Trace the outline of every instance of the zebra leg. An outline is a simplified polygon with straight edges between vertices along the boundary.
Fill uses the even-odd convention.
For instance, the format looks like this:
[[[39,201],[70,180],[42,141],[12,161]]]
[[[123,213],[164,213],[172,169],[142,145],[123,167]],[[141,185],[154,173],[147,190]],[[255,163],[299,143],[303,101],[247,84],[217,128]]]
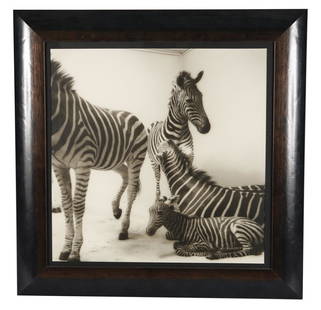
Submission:
[[[173,247],[175,250],[179,248],[181,248],[187,245],[188,243],[185,241],[176,241],[178,242],[174,242]]]
[[[120,200],[123,194],[127,187],[128,183],[128,168],[124,163],[123,165],[113,170],[116,172],[120,174],[122,178],[122,184],[120,189],[117,194],[115,198],[112,202],[113,214],[116,219],[119,219],[122,213],[122,209],[119,208]]]
[[[86,168],[76,168],[76,181],[74,197],[73,202],[73,209],[75,221],[75,233],[74,238],[72,244],[72,250],[69,256],[68,261],[77,262],[80,260],[80,256],[79,252],[83,242],[83,234],[82,229],[83,217],[85,209],[85,201],[88,184],[90,176],[90,169]]]
[[[60,189],[61,193],[62,205],[65,217],[65,240],[64,245],[59,257],[60,260],[67,260],[71,251],[74,234],[73,214],[72,205],[72,195],[71,184],[70,173],[68,168],[64,168],[54,167],[54,172],[56,176]]]
[[[128,239],[128,230],[130,223],[130,215],[132,206],[135,199],[139,190],[140,183],[139,178],[141,167],[143,163],[144,159],[144,157],[142,158],[134,159],[128,163],[128,186],[127,190],[128,198],[128,203],[126,211],[122,221],[122,225],[120,234],[119,235],[119,240],[124,240]]]
[[[211,250],[206,258],[210,260],[226,258],[233,257],[245,256],[243,255],[239,255],[236,253],[241,253],[243,249],[242,247],[234,247],[236,248],[222,249],[213,249]]]
[[[207,243],[202,241],[197,241],[199,242],[185,243],[183,242],[178,244],[176,243],[174,244],[174,248],[177,255],[182,256],[207,256],[211,249],[211,248]]]
[[[239,251],[243,249],[242,245],[241,247],[226,248],[222,248],[217,251],[224,253],[235,252]]]
[[[62,211],[60,206],[56,206],[58,207],[52,207],[52,208],[51,212],[54,213],[61,213]]]
[[[229,251],[218,250],[214,252],[211,252],[206,258],[211,260],[216,259],[228,258],[239,257],[250,255],[256,255],[260,254],[254,247],[250,246],[246,247],[243,247],[241,250]]]
[[[187,249],[187,248],[189,245],[189,243],[185,242],[175,242],[173,246],[175,250],[176,255],[181,256],[187,257],[188,256],[192,256],[190,252]]]
[[[158,201],[160,197],[160,176],[161,174],[160,169],[160,165],[156,164],[158,163],[153,163],[152,166],[154,173],[156,181],[156,201]]]
[[[245,232],[243,230],[241,226],[239,230],[238,229],[238,225],[235,225],[232,229],[237,240],[241,246],[242,247],[236,247],[233,249],[221,249],[217,251],[211,253],[207,258],[210,259],[216,259],[232,257],[240,257],[250,255],[258,255],[263,251],[263,247],[253,246],[252,242],[249,238],[249,235]]]

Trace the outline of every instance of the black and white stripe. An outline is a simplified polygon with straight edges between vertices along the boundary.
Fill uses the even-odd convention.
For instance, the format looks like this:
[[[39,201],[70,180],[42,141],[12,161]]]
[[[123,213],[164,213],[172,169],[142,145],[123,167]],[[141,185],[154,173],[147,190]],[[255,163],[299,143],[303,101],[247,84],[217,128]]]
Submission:
[[[167,178],[171,194],[179,196],[178,206],[181,212],[189,216],[204,217],[231,216],[239,216],[248,218],[256,221],[262,225],[264,221],[264,186],[234,187],[225,187],[218,185],[204,172],[194,168],[186,156],[170,139],[168,142],[164,141],[159,147],[159,159],[163,170]]]
[[[259,192],[257,193],[263,192],[265,191],[265,187],[264,185],[260,185],[256,184],[254,185],[238,186],[233,186],[227,187],[233,190],[247,192],[247,191],[254,192]]]
[[[238,257],[248,255],[258,255],[263,251],[264,231],[261,225],[254,221],[243,217],[218,217],[204,218],[190,217],[175,211],[173,204],[169,203],[165,200],[159,201],[156,205],[151,208],[150,212],[153,213],[154,220],[153,225],[148,228],[147,233],[152,236],[162,225],[180,241],[174,243],[174,247],[178,255],[183,256],[205,256],[209,259],[216,259],[230,257]]]
[[[147,136],[143,124],[131,113],[124,111],[114,111],[94,106],[79,96],[73,88],[73,78],[63,73],[58,62],[51,61],[51,101],[52,105],[51,118],[51,138],[52,164],[62,193],[62,204],[65,215],[65,243],[59,259],[79,260],[79,252],[83,241],[82,230],[82,221],[85,208],[86,193],[91,169],[104,170],[114,170],[122,176],[122,185],[112,204],[114,216],[118,219],[122,213],[119,207],[120,198],[128,185],[128,205],[122,223],[122,228],[118,238],[127,240],[131,208],[139,188],[139,178],[140,170],[144,160],[147,149]],[[74,197],[73,198],[69,171],[71,167],[75,170],[76,178]]]
[[[148,146],[148,152],[154,172],[156,180],[156,200],[160,195],[160,190],[159,186],[160,178],[160,164],[157,157],[159,145],[164,141],[171,139],[193,162],[193,142],[188,123],[190,121],[202,135],[210,131],[210,123],[204,109],[202,99],[202,94],[198,89],[196,85],[202,77],[204,71],[201,71],[195,79],[191,78],[190,74],[184,71],[179,74],[177,78],[176,84],[173,86],[171,98],[170,98],[168,115],[165,121],[153,123],[149,129]]]

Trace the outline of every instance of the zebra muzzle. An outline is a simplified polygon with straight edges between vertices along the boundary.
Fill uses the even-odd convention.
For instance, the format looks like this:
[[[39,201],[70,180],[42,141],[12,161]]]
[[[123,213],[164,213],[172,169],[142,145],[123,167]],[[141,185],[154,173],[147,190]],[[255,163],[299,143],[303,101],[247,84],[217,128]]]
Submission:
[[[147,228],[146,230],[146,234],[150,236],[153,236],[155,234],[156,230],[151,228]]]
[[[199,132],[203,134],[205,134],[209,132],[211,128],[210,122],[208,120],[205,124],[199,127]]]

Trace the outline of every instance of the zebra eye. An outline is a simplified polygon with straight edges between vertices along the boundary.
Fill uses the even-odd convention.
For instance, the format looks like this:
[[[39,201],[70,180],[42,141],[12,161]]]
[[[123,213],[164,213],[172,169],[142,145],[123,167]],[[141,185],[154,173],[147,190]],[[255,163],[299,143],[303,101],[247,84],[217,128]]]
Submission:
[[[193,102],[193,100],[191,99],[186,99],[186,102],[189,104]]]

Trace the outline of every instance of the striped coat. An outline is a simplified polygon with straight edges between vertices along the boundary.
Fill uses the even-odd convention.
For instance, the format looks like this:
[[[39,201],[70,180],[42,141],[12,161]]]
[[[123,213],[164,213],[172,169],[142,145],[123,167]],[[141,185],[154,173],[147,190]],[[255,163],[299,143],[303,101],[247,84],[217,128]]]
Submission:
[[[163,201],[159,201],[156,208],[156,212],[154,224],[147,232],[149,235],[153,235],[159,227],[164,226],[170,233],[176,236],[179,241],[174,243],[174,247],[177,255],[184,256],[206,256],[210,259],[216,259],[230,257],[238,257],[248,255],[258,255],[263,251],[264,231],[262,227],[254,221],[241,217],[218,217],[204,218],[190,217],[175,211],[173,204]]]
[[[225,187],[218,185],[204,172],[194,168],[186,156],[173,142],[169,141],[163,143],[159,149],[159,158],[170,188],[171,194],[179,197],[178,205],[181,212],[189,216],[204,217],[231,216],[237,216],[246,217],[256,221],[262,225],[264,221],[264,201],[265,193],[262,186],[250,186],[248,191],[246,187]]]
[[[196,85],[202,77],[204,71],[201,71],[195,79],[191,78],[190,74],[184,71],[179,74],[176,83],[173,87],[169,105],[169,109],[167,117],[165,121],[157,122],[153,123],[149,129],[148,142],[148,152],[152,165],[156,181],[156,200],[160,195],[160,189],[159,185],[160,179],[160,163],[157,156],[159,146],[163,141],[172,140],[188,157],[192,162],[194,157],[192,136],[189,127],[189,122],[191,122],[202,135],[210,131],[210,123],[203,107],[202,95]]]

